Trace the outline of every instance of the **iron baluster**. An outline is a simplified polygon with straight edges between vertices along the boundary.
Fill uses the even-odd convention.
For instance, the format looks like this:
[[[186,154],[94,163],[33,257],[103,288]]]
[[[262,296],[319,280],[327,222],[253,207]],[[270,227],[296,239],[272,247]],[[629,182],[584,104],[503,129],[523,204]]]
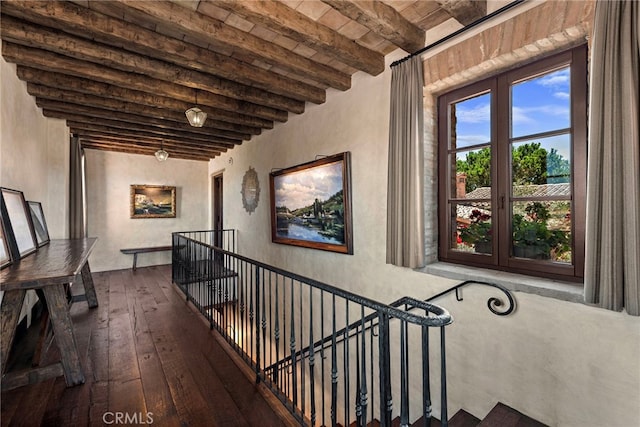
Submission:
[[[349,369],[349,346],[347,341],[344,346],[343,358],[344,374],[344,397],[345,421],[345,425],[350,425],[350,407],[348,403],[349,395],[349,384],[350,380]],[[344,330],[344,341],[346,341],[349,336],[349,301],[345,299],[345,324],[347,325]]]
[[[280,341],[279,310],[279,295],[278,276],[276,276],[275,299],[275,322],[274,331],[275,347],[276,361],[274,366],[274,370],[273,377],[277,384],[279,383],[278,373],[280,360],[279,351]]]
[[[297,371],[295,351],[296,344],[295,331],[295,326],[294,295],[294,281],[292,277],[290,288],[291,296],[290,294],[291,302],[291,312],[290,329],[291,327],[290,336],[290,352],[292,364],[292,377],[293,400],[294,409],[297,405]]]
[[[243,294],[241,298],[240,305],[240,328],[241,333],[240,340],[240,345],[244,351],[246,348],[246,344],[245,321],[246,311],[245,313],[246,303],[246,298],[248,293],[247,288],[246,280],[244,280],[245,276],[245,262],[240,260],[240,275],[238,279],[243,290]]]
[[[400,349],[401,355],[400,359],[401,371],[401,406],[400,425],[404,427],[409,425],[409,380],[408,382],[409,374],[408,353],[407,330],[407,326],[406,322],[402,321],[400,323]]]
[[[260,273],[264,271],[258,268],[256,271],[256,283],[256,288],[257,292],[261,293],[261,300],[257,297],[255,298],[259,301],[257,314],[260,318],[260,329],[258,332],[256,339],[256,382],[260,382],[260,363],[265,360],[265,348],[267,344],[266,336],[267,330],[267,320],[265,316],[264,291],[264,275],[260,279]],[[260,350],[262,347],[262,360],[260,357]],[[260,340],[260,332],[262,332],[262,343]]]
[[[273,326],[274,314],[273,297],[274,293],[273,288],[273,275],[269,272],[269,322],[270,326],[269,335],[269,363],[272,364],[274,359],[273,356]],[[269,377],[265,376],[265,380]],[[265,367],[266,365],[266,359],[265,361]],[[266,374],[266,368],[265,371]]]
[[[321,390],[325,391],[325,357],[324,346],[321,346],[320,349],[321,371]],[[324,321],[325,319],[324,312],[324,290],[320,289],[320,300],[321,324],[321,332],[320,334],[323,338],[325,335]],[[322,391],[321,396],[322,419],[321,425],[324,426],[326,425],[325,418],[325,393]]]
[[[261,313],[262,308],[260,302],[260,268],[256,266],[255,275],[255,281],[256,303],[256,328],[255,332],[256,350],[256,363],[255,361],[256,369],[256,383],[260,382],[260,349],[261,345],[260,336],[261,329],[258,323],[258,319],[260,319]]]
[[[369,335],[370,339],[370,355],[369,359],[370,363],[370,376],[371,392],[370,396],[371,400],[371,404],[369,406],[371,409],[371,420],[375,420],[375,414],[374,410],[375,406],[374,380],[374,342],[373,323],[373,319],[368,320],[370,324],[369,328],[371,331]]]
[[[361,306],[361,330],[362,334],[361,345],[362,346],[361,351],[362,358],[361,365],[361,371],[362,369],[361,378],[362,383],[360,390],[360,402],[362,417],[362,426],[365,427],[367,423],[367,401],[368,397],[366,373],[366,332],[365,323],[364,306]]]
[[[431,421],[432,413],[430,391],[430,378],[429,355],[429,334],[428,327],[423,324],[421,328],[422,338],[422,365],[423,375],[422,373],[423,381],[423,393],[422,391],[423,399],[423,409],[424,427],[431,427]]]
[[[247,274],[249,291],[249,322],[248,335],[247,339],[249,340],[248,346],[249,360],[253,360],[253,352],[254,330],[254,322],[253,324],[254,316],[254,306],[253,301],[254,297],[253,274],[250,274],[253,267],[248,266],[247,270]]]
[[[310,415],[311,421],[311,425],[315,427],[316,419],[315,392],[315,377],[314,373],[315,361],[315,355],[313,343],[314,343],[313,332],[313,294],[312,289],[310,289],[309,302],[309,322],[310,326],[309,337],[309,344],[310,348],[309,357],[309,365],[310,387],[310,392],[311,396],[310,399],[311,411]]]
[[[447,397],[447,392],[446,369],[446,358],[445,335],[445,330],[444,326],[440,327],[441,361],[441,423],[442,427],[448,427]]]
[[[337,355],[336,332],[336,297],[334,293],[332,296],[332,338],[331,355],[332,359],[331,376],[331,416],[331,423],[332,427],[336,427],[337,423],[337,390],[338,386]]]
[[[300,384],[301,408],[303,416],[306,414],[305,408],[306,400],[306,389],[305,391],[306,380],[305,359],[303,354],[304,353],[300,352],[300,371],[300,377],[301,375]],[[302,345],[304,343],[304,339],[303,310],[303,292],[302,285],[298,282],[300,284],[299,288],[299,302],[300,336],[299,341]]]
[[[389,315],[379,310],[378,315],[379,333],[378,342],[379,352],[380,404],[380,422],[382,427],[390,427],[392,416],[392,399],[390,367],[390,342]]]
[[[361,338],[358,332],[360,328],[360,324],[356,326],[356,336],[355,334],[356,341],[355,345],[356,351],[356,376],[355,399],[355,405],[356,427],[365,427],[362,423],[362,409],[360,399],[361,376],[360,365],[360,361],[361,357],[360,350],[360,344]]]

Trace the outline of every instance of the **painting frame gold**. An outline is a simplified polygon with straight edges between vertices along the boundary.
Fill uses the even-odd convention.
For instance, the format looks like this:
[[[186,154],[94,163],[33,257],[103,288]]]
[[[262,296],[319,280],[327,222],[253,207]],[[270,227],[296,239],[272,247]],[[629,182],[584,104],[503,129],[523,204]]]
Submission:
[[[134,219],[147,218],[176,218],[176,186],[152,185],[145,184],[143,185],[130,185],[130,218]]]
[[[271,230],[272,242],[353,255],[352,215],[351,211],[350,152],[344,152],[270,173]]]

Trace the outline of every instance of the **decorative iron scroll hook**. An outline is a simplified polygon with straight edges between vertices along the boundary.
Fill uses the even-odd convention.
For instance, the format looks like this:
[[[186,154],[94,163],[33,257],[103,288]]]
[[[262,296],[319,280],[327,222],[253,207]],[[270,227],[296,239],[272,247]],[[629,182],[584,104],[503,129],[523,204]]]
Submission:
[[[451,292],[455,292],[457,302],[458,301],[462,301],[463,299],[460,289],[468,285],[477,284],[495,288],[501,291],[506,297],[508,301],[506,308],[502,310],[498,310],[498,306],[502,308],[505,304],[499,297],[490,297],[487,302],[487,306],[490,311],[496,315],[501,316],[505,316],[511,314],[515,309],[516,305],[515,300],[511,292],[506,287],[493,283],[470,280],[463,282],[432,297],[425,301],[429,302],[436,299]]]

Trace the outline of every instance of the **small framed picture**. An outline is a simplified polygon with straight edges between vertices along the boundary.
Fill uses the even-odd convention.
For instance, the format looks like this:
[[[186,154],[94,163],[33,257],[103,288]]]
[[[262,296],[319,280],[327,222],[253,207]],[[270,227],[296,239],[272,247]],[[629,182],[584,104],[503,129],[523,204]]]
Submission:
[[[29,207],[32,222],[37,242],[38,247],[44,246],[49,243],[50,239],[46,222],[42,206],[40,202],[28,201],[27,203]]]
[[[10,251],[15,254],[14,258],[20,259],[36,251],[37,249],[36,239],[27,205],[24,197],[23,192],[5,188],[1,188],[2,202],[2,219]]]

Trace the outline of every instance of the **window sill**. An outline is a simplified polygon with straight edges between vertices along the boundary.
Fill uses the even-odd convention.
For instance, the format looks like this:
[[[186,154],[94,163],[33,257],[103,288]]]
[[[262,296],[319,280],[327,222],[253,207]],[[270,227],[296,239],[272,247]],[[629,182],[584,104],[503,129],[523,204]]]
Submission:
[[[580,303],[584,303],[583,289],[583,285],[579,283],[565,282],[493,270],[478,268],[443,262],[437,262],[415,271],[456,280],[479,280],[498,284],[503,286],[512,291],[523,292],[566,301]]]

